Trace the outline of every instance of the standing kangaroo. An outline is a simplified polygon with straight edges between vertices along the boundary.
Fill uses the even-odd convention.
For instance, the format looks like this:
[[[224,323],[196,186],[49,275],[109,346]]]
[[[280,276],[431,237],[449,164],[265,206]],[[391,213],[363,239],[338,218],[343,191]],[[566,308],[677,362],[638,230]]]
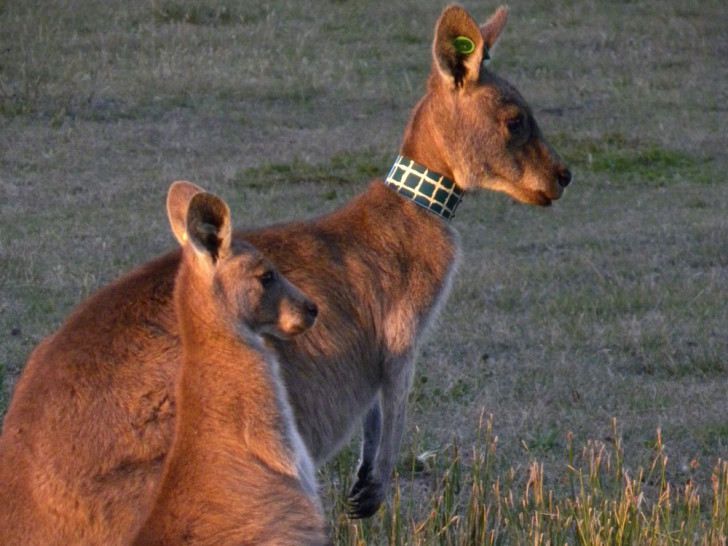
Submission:
[[[244,242],[232,240],[228,206],[223,201],[191,184],[178,182],[171,186],[168,196],[168,213],[172,229],[183,248],[173,294],[182,345],[182,363],[176,390],[177,412],[175,433],[154,507],[135,542],[140,545],[179,544],[322,545],[328,543],[319,511],[314,466],[294,424],[275,358],[263,346],[260,332],[283,340],[299,334],[313,326],[318,308],[285,279],[260,252]]]
[[[347,206],[321,218],[235,234],[261,250],[291,282],[319,304],[317,327],[287,341],[272,339],[300,433],[316,465],[321,465],[347,441],[356,422],[363,422],[361,460],[350,498],[350,516],[365,517],[375,513],[386,493],[404,426],[407,395],[413,378],[415,349],[446,297],[458,257],[458,236],[448,222],[464,192],[485,189],[505,192],[522,202],[545,206],[561,196],[572,175],[543,137],[526,102],[512,86],[482,65],[506,22],[506,10],[501,8],[480,28],[464,10],[454,5],[444,10],[437,24],[433,46],[433,66],[426,93],[412,112],[398,158],[385,181],[376,180]],[[175,251],[150,262],[95,293],[74,311],[64,325],[34,351],[19,381],[5,420],[0,447],[0,544],[21,528],[28,542],[117,544],[128,542],[150,505],[172,437],[175,410],[173,385],[182,359],[172,291],[182,252]]]

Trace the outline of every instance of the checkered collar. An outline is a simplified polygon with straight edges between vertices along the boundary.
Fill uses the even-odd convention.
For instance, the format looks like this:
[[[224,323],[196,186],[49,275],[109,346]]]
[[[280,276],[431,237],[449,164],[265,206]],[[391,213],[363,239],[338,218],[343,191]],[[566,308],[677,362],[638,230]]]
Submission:
[[[455,185],[454,181],[434,172],[415,162],[402,156],[398,156],[384,182],[386,186],[430,211],[441,216],[448,221],[453,218],[456,209],[464,193],[462,189]]]

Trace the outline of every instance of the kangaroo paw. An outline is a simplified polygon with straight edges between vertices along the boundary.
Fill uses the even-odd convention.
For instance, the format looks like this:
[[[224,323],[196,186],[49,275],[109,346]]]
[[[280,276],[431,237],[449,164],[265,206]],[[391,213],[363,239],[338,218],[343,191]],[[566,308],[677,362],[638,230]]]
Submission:
[[[383,485],[369,478],[365,480],[358,479],[351,490],[348,497],[348,516],[352,519],[357,519],[368,518],[375,514],[381,505],[384,499],[384,489]]]

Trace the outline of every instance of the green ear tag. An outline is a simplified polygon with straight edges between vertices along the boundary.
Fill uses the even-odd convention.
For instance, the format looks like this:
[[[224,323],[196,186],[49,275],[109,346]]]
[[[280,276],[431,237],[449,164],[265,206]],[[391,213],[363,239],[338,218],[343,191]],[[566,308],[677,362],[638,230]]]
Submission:
[[[475,44],[470,38],[463,36],[457,36],[453,41],[453,45],[457,52],[464,54],[469,54],[473,52],[475,48]]]

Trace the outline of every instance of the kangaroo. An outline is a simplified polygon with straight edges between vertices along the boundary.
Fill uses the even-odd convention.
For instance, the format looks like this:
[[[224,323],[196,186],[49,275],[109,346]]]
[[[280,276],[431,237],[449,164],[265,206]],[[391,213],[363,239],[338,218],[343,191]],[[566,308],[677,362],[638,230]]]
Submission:
[[[272,342],[284,365],[283,371],[300,431],[318,465],[325,461],[348,439],[352,425],[361,419],[363,436],[358,474],[349,496],[349,512],[352,517],[370,517],[381,505],[391,475],[405,422],[406,402],[413,378],[416,349],[447,296],[459,256],[459,238],[449,222],[465,192],[486,189],[504,192],[524,203],[545,206],[560,198],[572,179],[569,169],[544,139],[531,110],[517,90],[487,69],[484,62],[506,23],[507,10],[501,6],[480,28],[463,8],[452,6],[445,9],[437,23],[433,45],[433,67],[424,97],[416,105],[406,129],[400,153],[384,182],[376,179],[365,192],[344,207],[322,218],[240,233],[279,266],[280,271],[319,304],[320,316],[316,329],[290,342]]]
[[[543,137],[527,103],[513,87],[483,64],[506,23],[507,11],[501,7],[480,28],[462,7],[446,7],[437,23],[432,49],[433,63],[425,94],[414,109],[395,163],[385,180],[377,180],[343,208],[316,219],[235,233],[234,238],[247,240],[320,307],[316,327],[287,341],[271,338],[299,431],[315,464],[321,465],[347,441],[355,425],[362,422],[361,458],[349,499],[350,517],[366,517],[376,512],[385,496],[404,428],[407,396],[413,379],[415,351],[447,295],[460,253],[457,234],[450,221],[464,193],[484,189],[505,192],[523,203],[544,206],[561,197],[572,176],[567,167]],[[117,544],[131,541],[141,514],[148,513],[173,435],[175,407],[174,382],[181,363],[180,339],[171,292],[182,255],[179,249],[146,264],[99,291],[82,303],[54,335],[42,342],[32,354],[19,381],[5,419],[0,447],[0,522],[0,544],[8,528],[25,530],[28,542]]]
[[[136,544],[282,544],[319,545],[328,543],[319,511],[313,465],[294,424],[275,358],[263,345],[262,332],[282,340],[300,334],[314,324],[318,307],[285,279],[260,252],[244,242],[232,240],[229,213],[226,202],[194,185],[178,182],[169,187],[168,214],[172,228],[183,249],[173,294],[182,344],[182,363],[176,391],[177,411],[175,435],[164,468],[159,492],[151,514],[137,536]]]

